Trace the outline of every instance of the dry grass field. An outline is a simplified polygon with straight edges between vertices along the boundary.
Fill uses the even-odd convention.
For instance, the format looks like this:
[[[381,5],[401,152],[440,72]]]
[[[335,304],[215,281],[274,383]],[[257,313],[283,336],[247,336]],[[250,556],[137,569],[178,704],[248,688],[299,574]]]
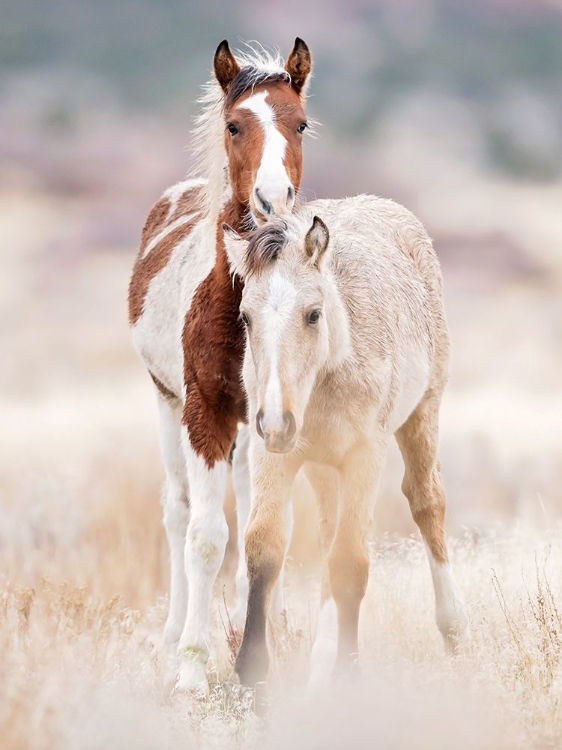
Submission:
[[[161,472],[157,446],[156,413],[147,377],[133,355],[126,326],[125,291],[132,257],[100,240],[94,252],[80,253],[76,238],[87,208],[87,199],[50,196],[35,188],[3,193],[0,295],[3,344],[0,405],[0,747],[4,750],[158,750],[166,748],[254,748],[324,750],[340,748],[552,748],[562,745],[562,394],[560,206],[562,187],[482,185],[464,174],[462,206],[449,185],[421,192],[415,208],[444,247],[443,261],[454,350],[453,378],[443,409],[442,456],[450,503],[448,522],[456,571],[468,604],[472,644],[455,659],[446,658],[434,622],[430,577],[422,546],[400,492],[400,460],[391,454],[374,519],[371,579],[361,618],[361,679],[352,684],[332,683],[310,695],[304,688],[318,592],[313,504],[303,480],[295,490],[297,520],[287,580],[288,629],[275,643],[276,660],[267,719],[256,718],[251,695],[237,688],[226,633],[236,549],[229,547],[213,605],[214,630],[213,689],[209,701],[195,702],[171,693],[160,667],[159,643],[166,610],[167,555],[158,500]]]

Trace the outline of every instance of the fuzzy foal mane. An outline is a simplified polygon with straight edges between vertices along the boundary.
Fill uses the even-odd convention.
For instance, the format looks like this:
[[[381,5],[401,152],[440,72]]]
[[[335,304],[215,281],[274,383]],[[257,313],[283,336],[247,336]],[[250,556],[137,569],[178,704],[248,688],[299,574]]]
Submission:
[[[245,268],[247,276],[261,273],[269,264],[276,260],[288,241],[288,224],[284,221],[280,221],[273,223],[269,223],[255,231],[251,236],[247,246],[245,260]]]
[[[256,43],[246,45],[248,49],[244,52],[237,51],[235,56],[241,68],[233,82],[226,97],[215,77],[203,86],[203,92],[198,102],[202,109],[196,119],[192,135],[194,166],[189,175],[190,178],[206,179],[207,183],[201,194],[202,209],[205,214],[218,215],[222,201],[230,184],[226,151],[224,145],[224,127],[223,114],[225,106],[234,102],[248,90],[260,84],[284,80],[290,84],[290,76],[284,68],[284,62],[278,51],[270,52]]]

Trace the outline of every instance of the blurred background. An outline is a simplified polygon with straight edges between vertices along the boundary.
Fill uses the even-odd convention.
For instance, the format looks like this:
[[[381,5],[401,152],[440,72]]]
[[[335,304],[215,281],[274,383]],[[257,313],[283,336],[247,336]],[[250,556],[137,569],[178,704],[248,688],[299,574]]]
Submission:
[[[0,542],[9,574],[24,584],[40,574],[122,592],[131,605],[142,607],[166,588],[166,555],[157,500],[162,473],[157,444],[156,411],[151,385],[130,344],[126,311],[127,284],[144,219],[162,190],[188,172],[191,121],[200,87],[209,77],[214,49],[225,36],[235,48],[252,39],[288,53],[297,34],[309,44],[316,64],[307,112],[322,123],[318,139],[306,142],[303,194],[307,199],[370,192],[393,198],[414,211],[427,226],[442,262],[453,347],[452,377],[442,413],[442,460],[449,500],[450,533],[486,534],[500,524],[551,525],[562,512],[562,5],[556,0],[290,0],[270,6],[256,0],[226,3],[179,0],[49,0],[3,0],[0,28],[0,330],[3,336],[0,375]],[[415,531],[400,489],[401,463],[394,451],[382,483],[375,519],[375,538]],[[293,559],[304,567],[316,556],[313,505],[301,483]]]

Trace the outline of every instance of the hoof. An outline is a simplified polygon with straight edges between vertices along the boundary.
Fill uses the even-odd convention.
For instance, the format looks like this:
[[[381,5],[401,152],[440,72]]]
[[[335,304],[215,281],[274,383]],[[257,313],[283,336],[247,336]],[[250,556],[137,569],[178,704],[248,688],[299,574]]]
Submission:
[[[238,675],[242,685],[253,688],[256,684],[265,682],[267,676],[269,665],[269,660],[267,648],[259,648],[259,649],[248,647],[243,640],[235,665],[235,670]]]
[[[193,653],[193,648],[190,649],[188,654],[183,653],[180,646],[179,675],[174,690],[175,693],[185,693],[198,698],[206,698],[209,694],[209,687],[206,670],[206,661],[201,658],[202,654]]]

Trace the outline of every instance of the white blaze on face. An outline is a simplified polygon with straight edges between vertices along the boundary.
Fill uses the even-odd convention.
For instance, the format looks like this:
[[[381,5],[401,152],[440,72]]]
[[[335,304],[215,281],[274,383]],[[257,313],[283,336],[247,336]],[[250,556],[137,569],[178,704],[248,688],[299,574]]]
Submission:
[[[275,122],[275,114],[271,105],[265,102],[269,92],[263,91],[248,98],[238,107],[248,109],[256,115],[264,129],[264,144],[261,162],[257,173],[253,191],[255,208],[265,214],[269,213],[261,201],[265,201],[270,204],[275,214],[281,214],[291,210],[294,202],[294,190],[289,194],[289,189],[293,187],[289,179],[284,163],[284,159],[287,141],[277,128]]]
[[[270,281],[264,326],[264,350],[266,361],[267,382],[265,388],[263,407],[263,424],[266,431],[281,431],[284,425],[282,388],[279,370],[279,355],[283,334],[286,330],[290,322],[297,298],[297,291],[291,282],[279,273],[274,273]]]

